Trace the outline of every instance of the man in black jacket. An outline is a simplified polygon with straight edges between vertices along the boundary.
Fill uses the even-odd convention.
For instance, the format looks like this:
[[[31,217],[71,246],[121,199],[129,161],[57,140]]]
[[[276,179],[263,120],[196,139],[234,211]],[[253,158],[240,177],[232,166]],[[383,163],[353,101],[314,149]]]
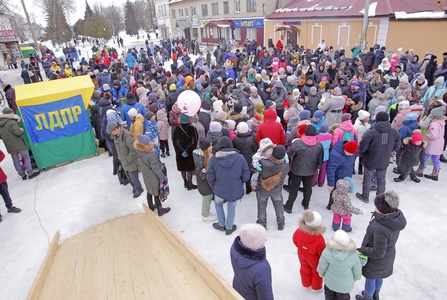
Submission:
[[[389,165],[389,161],[391,153],[399,149],[401,144],[399,133],[395,129],[391,128],[391,124],[389,122],[389,115],[385,112],[379,112],[376,116],[376,122],[373,128],[365,133],[359,145],[358,156],[363,157],[364,173],[362,189],[362,193],[356,193],[356,197],[365,203],[369,203],[369,196],[371,189],[372,179],[375,171],[377,175],[377,190],[376,195],[380,194],[385,192],[386,176],[386,172]]]

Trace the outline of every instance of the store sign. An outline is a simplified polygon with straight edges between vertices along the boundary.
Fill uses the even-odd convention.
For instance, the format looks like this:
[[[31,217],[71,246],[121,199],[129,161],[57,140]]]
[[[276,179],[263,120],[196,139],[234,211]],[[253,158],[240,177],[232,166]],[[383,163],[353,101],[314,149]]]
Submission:
[[[16,38],[15,32],[12,30],[0,30],[0,41],[8,41],[15,40]]]
[[[264,19],[250,19],[246,20],[234,20],[234,27],[237,28],[264,28]]]
[[[301,22],[299,21],[291,21],[287,22],[283,22],[283,25],[301,25]]]
[[[193,17],[192,20],[192,25],[194,26],[198,26],[199,25],[199,21],[197,17]]]

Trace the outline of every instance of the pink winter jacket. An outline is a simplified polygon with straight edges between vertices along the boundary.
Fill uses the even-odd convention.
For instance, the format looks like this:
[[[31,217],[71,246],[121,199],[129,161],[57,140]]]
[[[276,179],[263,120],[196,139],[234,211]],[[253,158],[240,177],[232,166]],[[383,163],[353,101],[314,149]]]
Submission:
[[[444,147],[444,140],[445,122],[445,118],[441,119],[435,119],[431,121],[427,132],[427,140],[428,144],[426,150],[426,154],[436,155],[440,155],[443,153]]]
[[[351,120],[347,120],[345,121],[340,123],[340,127],[336,129],[335,130],[333,135],[332,142],[331,146],[332,146],[338,141],[343,139],[344,132],[341,128],[348,132],[352,132],[354,136],[354,140],[357,140],[358,142],[358,135],[356,130],[352,124]]]
[[[407,114],[411,113],[412,109],[410,108],[406,109],[402,109],[393,120],[392,124],[391,122],[391,127],[396,130],[399,131],[403,124],[402,124],[405,119]]]

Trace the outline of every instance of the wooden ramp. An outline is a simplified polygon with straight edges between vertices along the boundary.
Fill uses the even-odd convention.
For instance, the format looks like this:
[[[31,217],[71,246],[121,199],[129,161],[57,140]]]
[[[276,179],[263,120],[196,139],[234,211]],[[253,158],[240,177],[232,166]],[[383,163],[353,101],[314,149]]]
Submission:
[[[34,299],[133,299],[243,299],[240,295],[201,259],[192,249],[176,236],[155,214],[144,205],[146,213],[139,213],[119,218],[91,228],[65,241],[59,246],[59,232],[55,237],[27,298]]]

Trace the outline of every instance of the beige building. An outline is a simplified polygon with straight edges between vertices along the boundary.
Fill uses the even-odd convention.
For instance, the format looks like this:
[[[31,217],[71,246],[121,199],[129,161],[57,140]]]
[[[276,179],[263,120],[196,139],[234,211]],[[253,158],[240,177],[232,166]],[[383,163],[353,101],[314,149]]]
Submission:
[[[170,17],[169,5],[169,1],[167,0],[154,0],[153,2],[154,4],[156,16],[155,20],[153,20],[159,35],[159,38],[165,40],[172,37],[172,27]]]
[[[266,0],[230,0],[226,1],[216,0],[174,0],[169,2],[169,8],[173,33],[173,37],[184,37],[190,39],[197,37],[202,44],[216,44],[224,39],[227,41],[234,40],[236,44],[241,43],[247,39],[256,40],[258,44],[264,42],[264,19],[266,15],[270,14],[280,7],[291,1],[289,0],[268,1]]]
[[[338,48],[351,49],[356,43],[360,43],[363,21],[364,1],[358,0],[348,1],[350,5],[336,6],[334,2],[329,0],[316,0],[310,2],[306,0],[295,0],[266,17],[265,24],[265,37],[272,37],[275,45],[279,39],[284,44],[298,45],[315,50],[323,39],[326,45]],[[428,51],[440,55],[447,50],[447,44],[440,42],[447,26],[447,18],[445,14],[445,0],[440,7],[438,1],[426,0],[414,1],[410,7],[403,2],[390,0],[377,0],[370,3],[369,10],[368,26],[366,39],[368,48],[378,44],[395,50],[402,47],[404,51],[412,49],[421,57]],[[351,51],[347,51],[348,56]]]

